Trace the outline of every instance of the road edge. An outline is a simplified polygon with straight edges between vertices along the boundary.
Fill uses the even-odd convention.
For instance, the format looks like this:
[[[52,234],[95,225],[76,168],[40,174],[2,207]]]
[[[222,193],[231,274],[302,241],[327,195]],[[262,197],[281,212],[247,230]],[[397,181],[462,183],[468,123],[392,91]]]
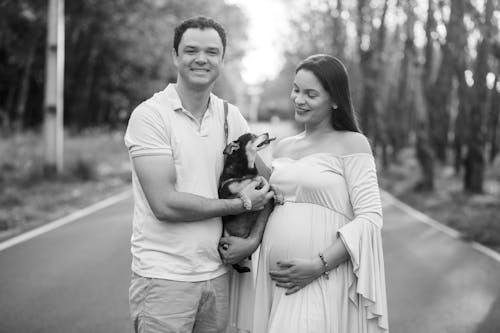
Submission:
[[[131,196],[132,191],[128,189],[124,191],[81,209],[41,226],[8,239],[0,243],[0,252],[18,244],[19,244],[72,222],[105,208],[117,203]]]
[[[80,218],[88,215],[117,203],[131,196],[132,191],[129,189],[105,199],[101,201],[74,212],[68,215],[21,234],[13,237],[0,243],[0,252],[11,247],[31,239],[55,229],[75,221]],[[384,196],[384,201],[397,207],[414,217],[419,221],[428,225],[431,227],[444,233],[450,237],[460,240],[461,236],[460,232],[433,219],[427,215],[415,209],[404,203],[391,194],[386,191],[381,190]],[[481,244],[474,241],[468,241],[469,244],[477,251],[487,256],[500,263],[500,254],[493,250]]]
[[[481,253],[487,256],[500,263],[500,253],[497,252],[475,241],[465,241],[462,238],[460,232],[438,221],[408,205],[401,201],[391,194],[385,190],[381,190],[384,197],[382,201],[394,205],[419,221],[428,225],[433,228],[438,230],[455,239],[464,241],[464,242],[470,244],[472,248]]]

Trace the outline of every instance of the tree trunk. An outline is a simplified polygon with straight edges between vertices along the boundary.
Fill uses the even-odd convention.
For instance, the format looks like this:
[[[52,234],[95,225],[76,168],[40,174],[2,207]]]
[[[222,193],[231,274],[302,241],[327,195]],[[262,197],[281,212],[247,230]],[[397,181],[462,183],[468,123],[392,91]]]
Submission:
[[[331,8],[330,13],[331,11],[331,16],[333,20],[333,39],[335,53],[333,54],[342,60],[342,61],[346,61],[345,55],[346,33],[345,29],[346,23],[341,15],[343,10],[343,5],[342,0],[337,0],[336,9]]]
[[[7,96],[5,102],[4,116],[2,120],[3,123],[5,128],[9,130],[9,131],[13,129],[12,122],[12,110],[14,103],[15,96],[16,90],[16,85],[11,85],[8,89]]]
[[[39,33],[36,33],[30,45],[24,68],[23,75],[21,82],[16,108],[16,114],[14,124],[14,129],[16,132],[20,132],[24,129],[26,104],[29,94],[30,81],[33,63],[35,58],[35,54]]]
[[[466,124],[468,124],[468,117],[470,106],[470,89],[467,84],[465,79],[467,44],[468,32],[462,20],[461,23],[453,30],[454,40],[453,48],[454,46],[455,77],[458,83],[457,93],[458,97],[458,107],[454,127],[454,139],[453,143],[454,159],[454,170],[457,175],[460,173],[464,162],[464,146],[466,141],[467,131]],[[469,5],[468,0],[467,1],[466,5]]]
[[[421,178],[415,189],[418,191],[430,191],[434,190],[434,154],[429,137],[429,133],[428,120],[425,100],[423,90],[423,79],[416,85],[415,94],[415,106],[417,117],[416,142],[416,156],[421,169]]]
[[[92,42],[88,55],[86,66],[85,76],[83,80],[82,91],[79,100],[80,105],[78,114],[76,118],[79,120],[76,125],[78,127],[83,127],[88,125],[90,121],[88,120],[94,115],[88,111],[92,109],[92,90],[94,85],[97,60],[99,54],[99,50],[97,46],[96,42]]]
[[[360,113],[361,127],[365,135],[372,140],[374,140],[376,131],[376,127],[375,123],[376,119],[376,112],[373,101],[376,99],[376,75],[374,54],[373,50],[367,50],[365,51],[361,50],[360,59],[360,65],[362,74],[363,86],[362,91],[363,91],[360,109]]]
[[[415,4],[414,0],[411,0],[404,3],[407,16],[407,20],[405,24],[406,38],[404,44],[404,53],[400,68],[400,73],[398,81],[398,88],[396,100],[392,109],[395,111],[391,113],[390,130],[391,143],[393,150],[393,159],[397,159],[400,150],[407,144],[410,131],[410,119],[412,111],[413,99],[413,92],[410,86],[412,78],[414,75],[414,67],[416,52],[414,41],[414,31],[415,19],[414,8]]]
[[[500,115],[500,94],[497,88],[498,82],[498,73],[495,77],[493,88],[491,91],[490,104],[490,113],[489,118],[490,130],[489,136],[490,150],[489,159],[490,163],[493,163],[499,151],[498,142],[498,133],[500,129],[500,125],[499,121]]]
[[[423,73],[419,74],[420,79],[415,88],[415,106],[417,115],[416,146],[416,154],[422,173],[422,177],[416,189],[421,190],[430,191],[434,189],[434,153],[431,145],[430,134],[429,119],[427,105],[425,96],[426,87],[429,83],[432,75],[434,56],[434,43],[432,37],[432,33],[435,27],[433,1],[429,0],[427,17],[426,30],[427,43],[425,49],[426,58],[423,67]]]
[[[382,84],[380,84],[383,80],[383,73],[382,68],[385,68],[385,55],[384,57],[386,34],[386,16],[388,8],[388,0],[384,0],[383,12],[381,18],[381,23],[377,33],[376,56],[376,64],[377,68],[375,81],[378,83],[375,87],[375,91],[376,99],[374,104],[376,129],[375,134],[378,142],[382,149],[382,165],[385,170],[388,166],[388,147],[387,127],[385,121],[386,117],[385,112],[385,108],[383,104]]]
[[[428,0],[427,19],[425,29],[426,41],[427,39],[425,50],[425,59],[423,72],[423,76],[424,88],[429,84],[431,80],[433,75],[432,75],[434,63],[435,54],[434,49],[434,39],[432,35],[436,28],[436,22],[434,18],[434,7],[433,0]]]
[[[374,146],[381,145],[383,154],[386,154],[387,150],[386,148],[387,142],[385,126],[382,122],[381,116],[383,111],[382,98],[380,91],[381,70],[383,66],[383,56],[386,34],[386,29],[385,22],[388,5],[388,0],[385,0],[380,26],[376,34],[376,40],[371,40],[368,50],[363,50],[361,43],[362,34],[360,36],[359,47],[361,67],[363,76],[363,96],[361,106],[361,126],[365,134],[374,141]],[[361,16],[364,8],[361,8],[359,14]],[[383,160],[387,162],[387,156],[383,156]],[[372,18],[370,18],[370,27],[371,23]]]
[[[486,15],[482,31],[483,39],[480,41],[477,54],[476,67],[474,75],[474,89],[473,98],[474,102],[471,109],[469,125],[470,131],[467,144],[467,154],[465,160],[465,165],[464,186],[465,190],[474,193],[483,193],[483,187],[485,163],[484,149],[486,136],[484,122],[486,110],[485,109],[488,90],[486,84],[486,76],[489,71],[488,60],[493,32],[491,20],[493,12],[493,0],[487,0],[485,10]]]
[[[463,52],[459,47],[461,36],[463,33],[463,20],[465,12],[465,0],[456,0],[451,2],[450,18],[447,25],[447,29],[446,44],[442,47],[443,53],[441,64],[436,81],[428,90],[428,96],[427,96],[431,135],[432,144],[437,157],[442,163],[446,162],[447,149],[448,145],[448,136],[450,124],[450,100],[452,89],[452,77],[455,73],[457,52]]]
[[[365,12],[367,11],[367,0],[358,0],[357,5],[357,23],[356,25],[358,42],[359,62],[362,78],[362,86],[361,90],[362,92],[359,112],[361,129],[365,135],[373,140],[372,131],[370,124],[374,124],[371,118],[373,112],[368,112],[367,107],[374,98],[371,87],[375,83],[372,83],[370,70],[374,67],[370,64],[373,60],[371,48],[366,49],[363,45],[363,37],[365,36],[366,24]]]
[[[468,113],[469,107],[470,89],[467,85],[465,80],[464,71],[462,70],[460,74],[462,74],[457,76],[458,80],[458,92],[459,100],[458,111],[457,116],[455,120],[453,149],[454,151],[454,170],[457,175],[461,172],[462,166],[464,162],[463,153],[463,148],[466,141],[466,124],[468,124]]]

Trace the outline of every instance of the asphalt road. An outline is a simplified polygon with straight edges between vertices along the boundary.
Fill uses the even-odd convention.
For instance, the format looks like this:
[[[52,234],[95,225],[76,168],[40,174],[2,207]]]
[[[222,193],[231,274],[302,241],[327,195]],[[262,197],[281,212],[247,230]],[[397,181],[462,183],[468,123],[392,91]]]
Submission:
[[[49,333],[88,332],[124,333],[132,331],[128,319],[128,289],[130,257],[129,244],[131,225],[132,201],[128,199],[69,224],[0,252],[0,332],[45,332]],[[384,208],[385,222],[383,235],[391,333],[427,333],[464,332],[473,333],[500,332],[500,263],[475,250],[470,246],[422,223],[392,204],[386,204]]]
[[[0,332],[19,333],[44,332],[51,333],[90,332],[123,333],[132,332],[128,319],[128,286],[130,275],[130,246],[132,203],[129,199],[80,219],[76,221],[0,252]]]
[[[453,238],[444,233],[421,222],[414,216],[408,214],[398,206],[391,203],[387,196],[383,196],[384,208],[384,219],[383,240],[390,327],[393,333],[500,333],[500,262],[495,260],[472,248],[471,244]]]

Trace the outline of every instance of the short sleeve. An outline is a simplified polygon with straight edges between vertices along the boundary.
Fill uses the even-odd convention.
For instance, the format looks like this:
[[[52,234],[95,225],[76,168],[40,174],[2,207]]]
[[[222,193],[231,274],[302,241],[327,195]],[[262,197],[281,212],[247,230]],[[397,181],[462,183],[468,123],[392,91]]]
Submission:
[[[367,319],[373,319],[380,330],[388,330],[388,322],[384,264],[381,234],[382,220],[382,209],[374,159],[370,154],[357,154],[343,158],[343,169],[354,214],[354,219],[339,229],[339,235],[349,253],[354,275],[349,283],[349,298],[357,306],[366,310]]]
[[[228,116],[229,137],[229,141],[236,140],[240,136],[245,133],[251,132],[247,122],[241,113],[238,108],[230,104],[229,103]]]
[[[172,153],[170,138],[170,131],[165,121],[155,109],[143,103],[136,108],[132,113],[128,124],[124,139],[126,147],[128,148],[130,156],[133,157],[149,155],[171,155]]]

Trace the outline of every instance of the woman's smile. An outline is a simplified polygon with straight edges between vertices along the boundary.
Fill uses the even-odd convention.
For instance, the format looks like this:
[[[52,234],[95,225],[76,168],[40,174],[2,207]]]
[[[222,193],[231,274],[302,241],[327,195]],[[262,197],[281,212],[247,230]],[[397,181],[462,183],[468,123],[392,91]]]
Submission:
[[[310,110],[310,109],[302,107],[295,106],[295,112],[300,115],[302,115],[312,110]]]

